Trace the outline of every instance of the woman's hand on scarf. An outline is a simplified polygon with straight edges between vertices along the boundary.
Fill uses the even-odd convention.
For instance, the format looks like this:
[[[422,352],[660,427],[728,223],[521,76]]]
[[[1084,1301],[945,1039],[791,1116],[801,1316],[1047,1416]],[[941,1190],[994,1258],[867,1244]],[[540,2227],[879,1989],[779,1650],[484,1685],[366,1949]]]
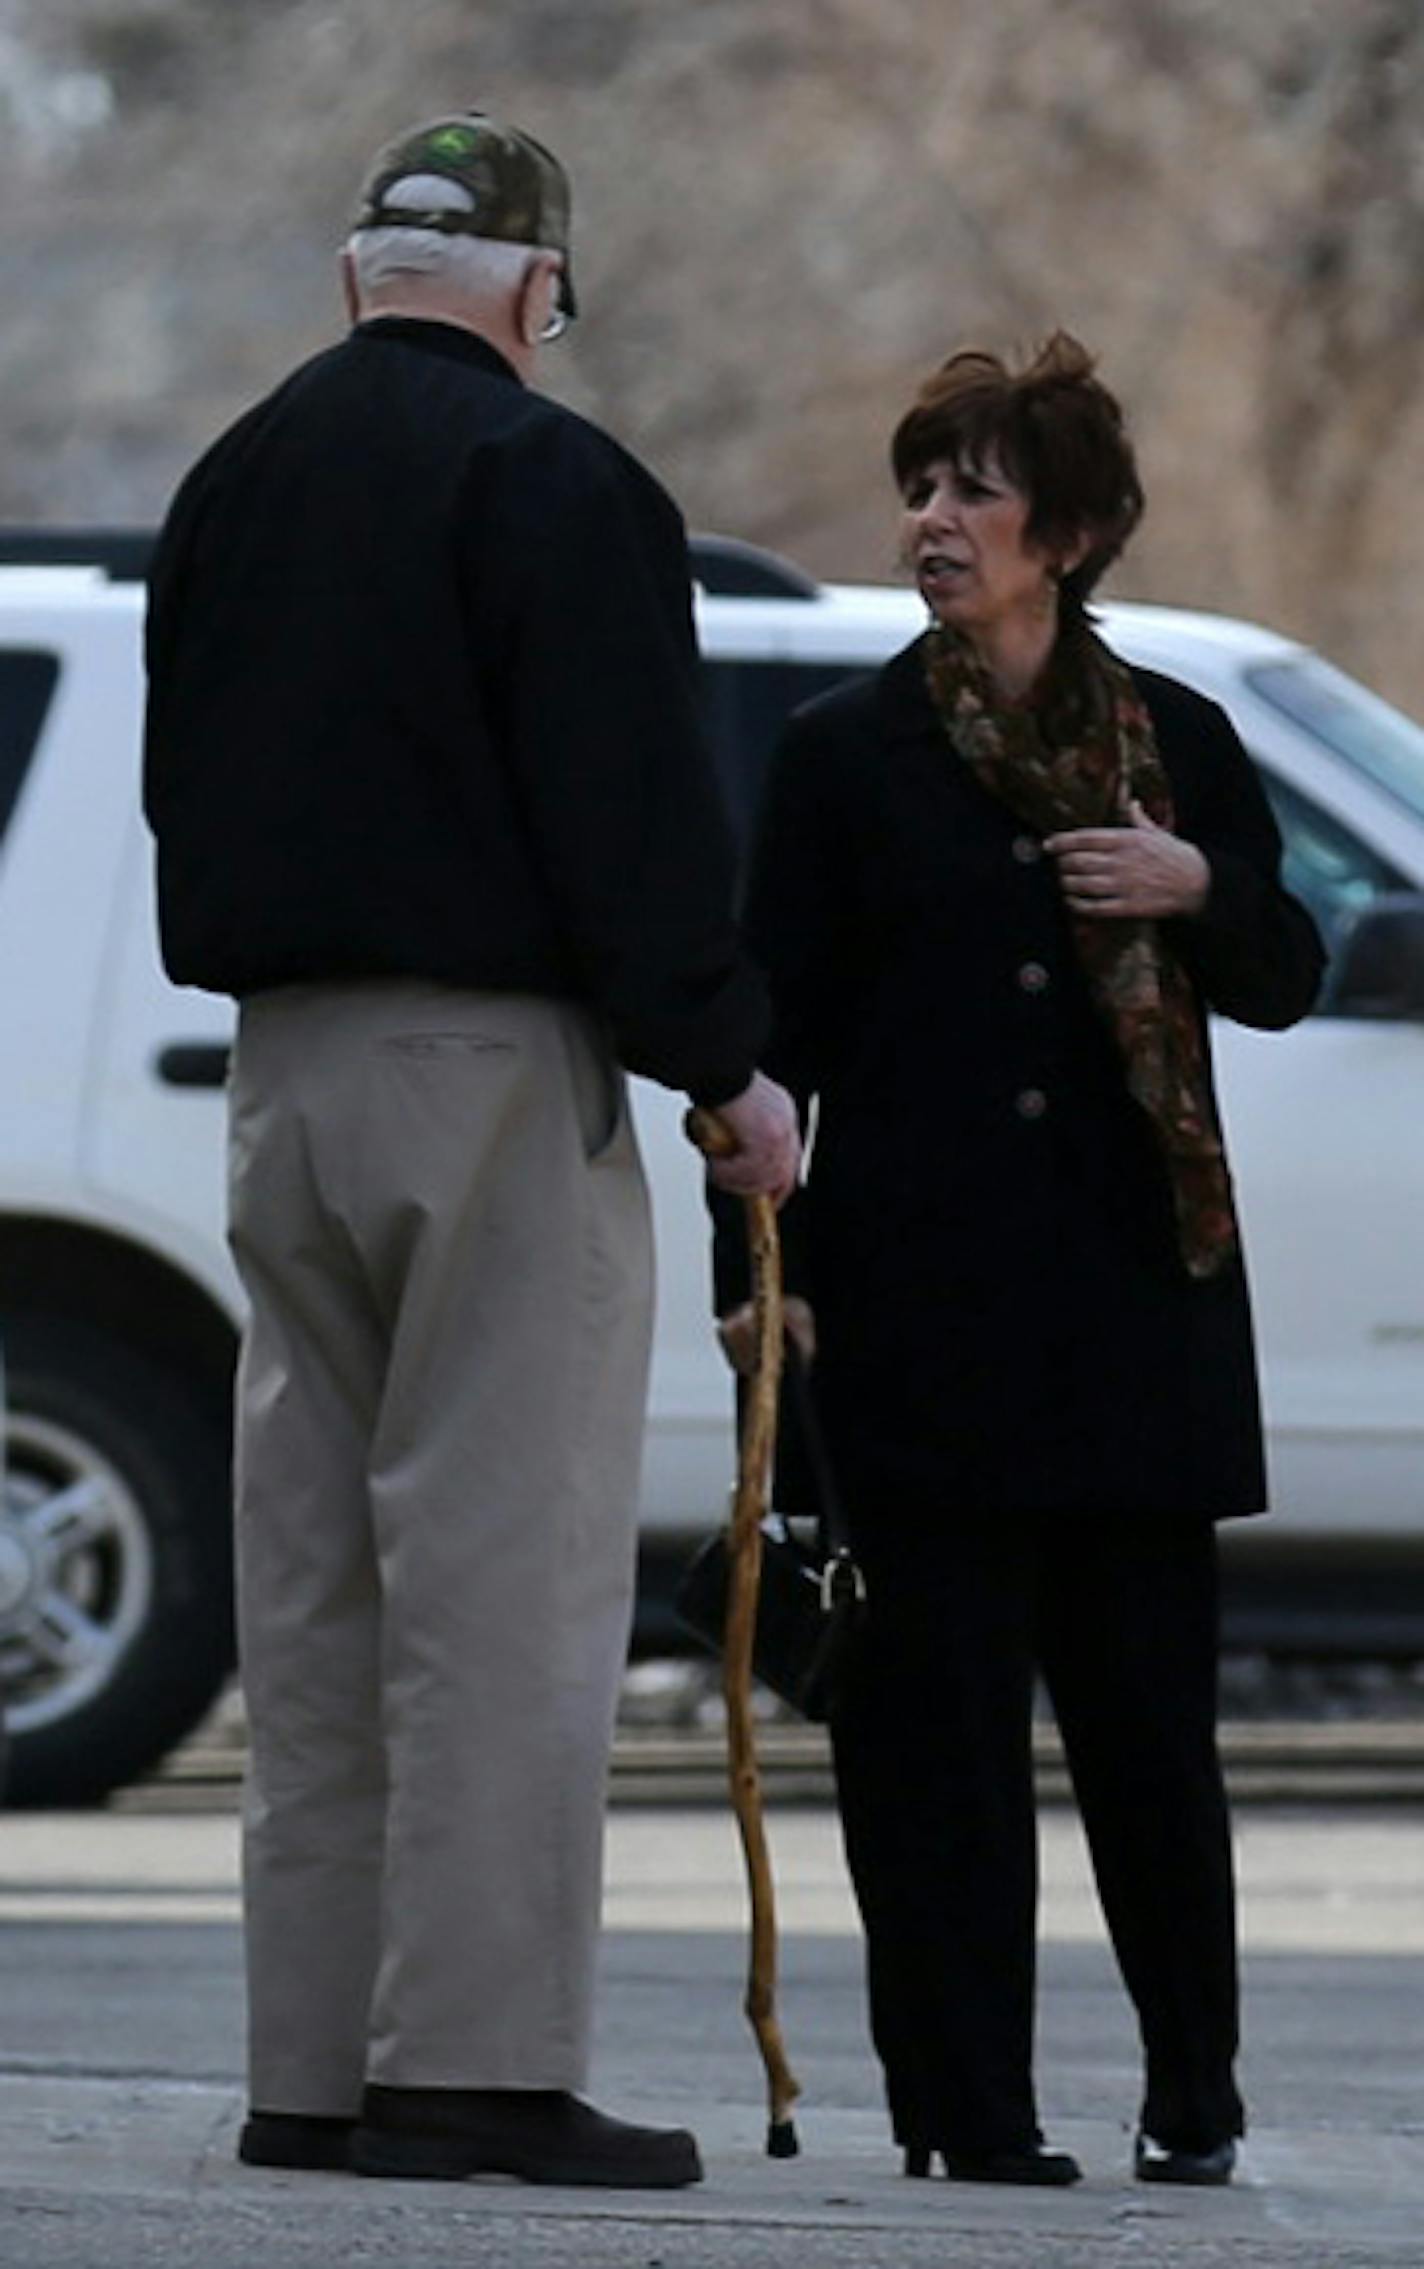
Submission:
[[[1066,904],[1075,915],[1096,919],[1162,919],[1199,914],[1206,901],[1212,880],[1209,862],[1198,847],[1155,823],[1135,800],[1128,805],[1129,827],[1073,829],[1046,837],[1043,848],[1055,859]]]
[[[745,1377],[754,1369],[756,1351],[755,1309],[753,1302],[747,1301],[718,1319],[717,1332],[720,1345],[731,1366]],[[786,1331],[795,1342],[807,1367],[814,1361],[816,1342],[814,1315],[807,1301],[796,1295],[787,1295],[782,1303]]]

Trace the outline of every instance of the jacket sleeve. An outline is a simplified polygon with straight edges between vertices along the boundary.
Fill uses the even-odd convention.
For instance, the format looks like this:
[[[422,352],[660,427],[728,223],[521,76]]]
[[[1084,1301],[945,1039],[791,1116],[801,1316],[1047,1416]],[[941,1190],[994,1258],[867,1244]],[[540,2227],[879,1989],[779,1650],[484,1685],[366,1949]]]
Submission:
[[[1205,853],[1211,872],[1207,901],[1198,916],[1164,924],[1168,938],[1211,1009],[1242,1024],[1262,1029],[1285,1029],[1307,1014],[1317,997],[1325,965],[1324,947],[1309,913],[1282,885],[1280,834],[1259,777],[1229,718],[1213,702],[1191,695],[1189,709],[1175,709],[1170,730],[1161,735],[1162,753],[1176,786],[1179,776],[1190,791],[1181,797],[1178,828]]]
[[[843,735],[827,726],[818,703],[792,717],[769,767],[754,841],[743,928],[752,956],[766,976],[772,999],[772,1031],[764,1066],[795,1097],[804,1133],[846,1017],[854,980],[853,847],[857,832],[849,810]],[[713,1217],[714,1298],[719,1315],[749,1296],[749,1268],[741,1205],[713,1191],[708,1195]],[[806,1195],[797,1192],[780,1212],[784,1283],[786,1291],[810,1296],[806,1242]]]
[[[173,750],[168,714],[168,693],[180,634],[185,571],[204,496],[202,467],[194,468],[177,491],[160,530],[149,567],[143,637],[147,686],[144,725],[143,808],[150,825],[159,825],[166,807]]]
[[[465,562],[473,621],[479,626],[484,688],[533,856],[582,990],[606,1013],[620,1059],[629,1068],[713,1104],[741,1092],[755,1067],[768,1024],[764,988],[735,936],[733,836],[697,715],[696,657],[686,545],[681,519],[661,488],[613,443],[573,420],[535,423],[527,444],[475,469]]]

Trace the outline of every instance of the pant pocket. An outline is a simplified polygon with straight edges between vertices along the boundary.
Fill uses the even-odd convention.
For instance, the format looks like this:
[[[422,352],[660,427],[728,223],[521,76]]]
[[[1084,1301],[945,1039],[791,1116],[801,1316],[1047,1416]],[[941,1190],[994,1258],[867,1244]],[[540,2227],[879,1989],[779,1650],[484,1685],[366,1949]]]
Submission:
[[[612,1149],[623,1127],[627,1105],[625,1078],[601,1024],[589,1013],[570,1008],[561,1012],[560,1023],[573,1100],[586,1162],[594,1164]]]

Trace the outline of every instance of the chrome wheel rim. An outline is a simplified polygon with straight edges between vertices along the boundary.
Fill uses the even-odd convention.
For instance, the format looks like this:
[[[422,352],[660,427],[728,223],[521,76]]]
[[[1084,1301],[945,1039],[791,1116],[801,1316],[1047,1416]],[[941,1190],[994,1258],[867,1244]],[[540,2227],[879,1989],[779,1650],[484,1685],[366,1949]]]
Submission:
[[[8,1728],[16,1735],[57,1722],[81,1709],[109,1684],[125,1651],[146,1620],[153,1596],[154,1574],[151,1539],[136,1497],[119,1469],[86,1438],[60,1423],[11,1407],[6,1422],[3,1496],[0,1500],[0,1685]]]

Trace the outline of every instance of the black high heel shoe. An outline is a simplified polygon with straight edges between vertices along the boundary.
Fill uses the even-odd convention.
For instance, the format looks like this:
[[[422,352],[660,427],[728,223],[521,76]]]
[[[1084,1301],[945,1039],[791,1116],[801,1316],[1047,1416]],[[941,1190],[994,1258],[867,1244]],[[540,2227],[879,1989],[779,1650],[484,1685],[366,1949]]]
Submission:
[[[1227,2138],[1204,2150],[1194,2151],[1163,2144],[1144,2130],[1136,2136],[1134,2147],[1134,2174],[1140,2181],[1197,2186],[1224,2186],[1230,2182],[1236,2165],[1237,2149],[1234,2139]]]
[[[1041,2144],[976,2154],[951,2152],[918,2143],[903,2148],[903,2174],[919,2180],[931,2176],[933,2157],[939,2156],[947,2179],[1044,2187],[1066,2187],[1081,2179],[1081,2168],[1071,2154]]]

